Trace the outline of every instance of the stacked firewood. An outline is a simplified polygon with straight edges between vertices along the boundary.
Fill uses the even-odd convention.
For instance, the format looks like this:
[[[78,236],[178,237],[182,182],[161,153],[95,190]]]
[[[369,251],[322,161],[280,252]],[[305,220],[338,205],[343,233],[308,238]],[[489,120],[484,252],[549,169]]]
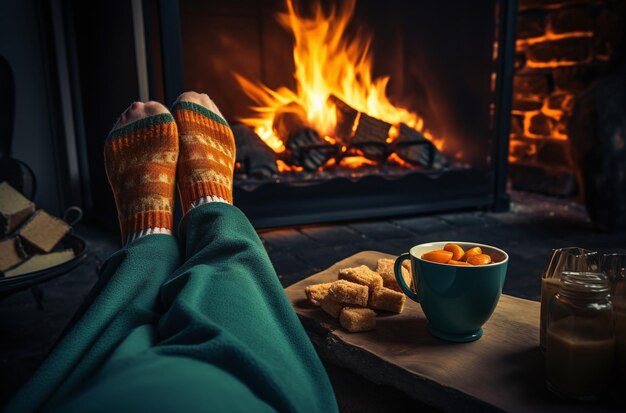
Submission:
[[[74,251],[63,246],[61,241],[72,228],[62,220],[53,216],[42,209],[36,210],[35,205],[6,182],[0,182],[0,277],[12,277],[41,271],[61,264],[74,258]]]
[[[278,109],[274,117],[273,126],[273,130],[283,141],[287,150],[284,155],[286,162],[296,166],[300,166],[309,171],[314,171],[324,164],[330,159],[336,156],[337,152],[337,147],[322,139],[317,131],[308,125],[305,109],[294,101]]]
[[[394,151],[404,161],[416,166],[439,169],[446,166],[445,159],[435,146],[419,132],[404,124],[399,124],[399,136],[390,143],[389,132],[392,125],[353,108],[336,96],[330,95],[329,100],[335,107],[337,120],[333,136],[335,142],[327,142],[308,123],[305,109],[297,103],[291,102],[278,109],[275,114],[272,127],[273,131],[283,142],[286,150],[278,155],[269,149],[251,129],[242,125],[233,128],[238,150],[237,163],[243,166],[250,176],[266,177],[276,174],[276,159],[280,160],[289,165],[300,167],[307,171],[314,171],[334,159],[339,163],[343,157],[362,156],[382,165]]]
[[[370,159],[380,162],[384,162],[390,154],[395,152],[400,158],[409,163],[427,168],[439,169],[446,166],[445,159],[435,146],[418,131],[401,122],[399,129],[399,137],[392,142],[388,142],[390,124],[357,111],[335,96],[331,95],[330,100],[335,104],[337,116],[337,124],[334,132],[338,137],[349,144],[347,153],[356,152]]]

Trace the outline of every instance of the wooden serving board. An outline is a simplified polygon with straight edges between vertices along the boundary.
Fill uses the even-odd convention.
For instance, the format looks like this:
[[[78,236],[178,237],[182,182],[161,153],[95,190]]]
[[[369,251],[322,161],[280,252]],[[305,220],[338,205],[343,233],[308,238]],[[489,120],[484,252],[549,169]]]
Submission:
[[[483,337],[475,342],[458,344],[446,342],[433,337],[426,331],[426,319],[419,305],[408,298],[403,313],[378,315],[376,330],[360,333],[349,333],[341,328],[338,322],[320,309],[307,303],[304,288],[308,285],[337,280],[339,269],[365,264],[374,270],[378,258],[396,258],[380,252],[366,251],[345,259],[325,270],[288,287],[285,291],[317,349],[323,359],[350,369],[376,383],[390,385],[425,403],[446,410],[565,411],[579,410],[590,411],[618,410],[614,406],[607,404],[580,404],[564,401],[551,394],[545,387],[544,357],[539,348],[539,323],[540,303],[502,295],[494,313],[484,327]]]

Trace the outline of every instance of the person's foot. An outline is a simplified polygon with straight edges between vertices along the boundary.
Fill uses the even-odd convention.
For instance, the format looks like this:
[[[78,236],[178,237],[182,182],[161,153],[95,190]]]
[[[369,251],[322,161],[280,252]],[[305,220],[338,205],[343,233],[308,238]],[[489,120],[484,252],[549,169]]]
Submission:
[[[177,126],[167,108],[156,102],[135,102],[121,115],[106,140],[104,151],[106,173],[115,198],[123,243],[127,243],[146,235],[154,233],[172,234],[175,190],[175,176],[179,149]]]
[[[206,94],[199,94],[195,92],[186,92],[178,97],[171,110],[178,126],[180,141],[180,155],[177,174],[178,186],[185,214],[192,208],[208,202],[224,202],[232,204],[232,184],[235,159],[235,144],[232,131],[215,104]]]

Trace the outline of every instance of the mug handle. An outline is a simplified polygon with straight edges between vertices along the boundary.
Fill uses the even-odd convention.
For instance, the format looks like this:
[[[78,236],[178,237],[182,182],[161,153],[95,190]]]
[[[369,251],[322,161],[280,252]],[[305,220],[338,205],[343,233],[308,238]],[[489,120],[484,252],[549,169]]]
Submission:
[[[413,292],[410,288],[406,283],[402,274],[402,265],[404,261],[410,259],[411,257],[410,253],[402,253],[396,260],[394,266],[394,271],[397,282],[401,289],[408,297],[417,302],[419,302],[419,298],[417,294]],[[413,275],[417,277],[417,274]]]

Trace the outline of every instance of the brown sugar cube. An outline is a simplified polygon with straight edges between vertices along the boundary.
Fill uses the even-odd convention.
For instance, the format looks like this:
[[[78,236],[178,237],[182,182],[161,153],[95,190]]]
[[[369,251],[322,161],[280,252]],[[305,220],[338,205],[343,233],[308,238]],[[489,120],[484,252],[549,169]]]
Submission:
[[[371,291],[377,288],[381,288],[383,285],[383,280],[381,276],[364,265],[358,266],[360,267],[347,268],[340,270],[339,273],[338,278],[359,284],[368,286]]]
[[[341,312],[339,318],[340,325],[350,332],[359,332],[373,330],[376,325],[376,314],[372,309],[365,308],[344,307]]]
[[[35,255],[21,264],[9,270],[4,272],[6,278],[25,274],[50,268],[61,264],[70,260],[75,256],[73,250],[69,249],[68,250],[39,255]]]
[[[0,185],[0,235],[8,235],[32,214],[35,210],[35,205],[7,183],[3,181]]]
[[[24,242],[39,251],[50,252],[59,241],[70,231],[71,227],[66,223],[60,219],[52,216],[43,210],[39,210],[19,229],[18,233]]]
[[[382,277],[383,281],[383,287],[388,288],[401,292],[400,286],[398,284],[395,277],[394,268],[395,260],[383,258],[378,260],[377,264],[376,271]],[[410,271],[406,266],[407,262],[405,261],[402,267],[402,275],[407,285],[411,287],[412,283],[412,279]]]
[[[26,256],[20,241],[18,237],[11,237],[0,241],[0,271],[4,271],[18,264],[23,261]]]
[[[372,293],[367,307],[397,313],[401,313],[406,300],[405,294],[384,287],[374,290]]]
[[[409,261],[405,260],[402,264],[403,268],[407,271],[410,276],[411,274],[411,265]]]
[[[328,292],[329,297],[335,301],[347,305],[354,305],[363,307],[367,306],[369,295],[369,288],[364,285],[358,284],[344,280],[339,280],[332,283]]]
[[[332,283],[324,283],[320,284],[310,285],[305,288],[305,293],[309,302],[313,305],[320,306],[321,301],[325,298]]]
[[[334,318],[338,318],[344,305],[333,300],[328,295],[321,301],[320,306],[323,310]]]

